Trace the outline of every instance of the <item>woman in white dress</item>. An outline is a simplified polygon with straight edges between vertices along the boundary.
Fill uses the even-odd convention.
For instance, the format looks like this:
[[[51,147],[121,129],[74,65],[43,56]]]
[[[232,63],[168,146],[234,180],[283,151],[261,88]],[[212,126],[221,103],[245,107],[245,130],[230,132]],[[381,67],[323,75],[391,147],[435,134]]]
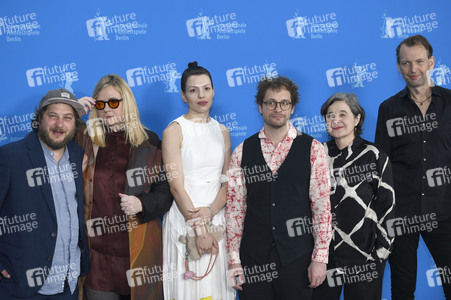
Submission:
[[[188,259],[189,270],[200,276],[204,275],[209,265],[212,249],[216,239],[206,231],[206,227],[198,222],[194,225],[186,222],[188,220],[203,220],[214,225],[225,225],[224,209],[226,201],[227,182],[223,179],[228,169],[231,150],[230,136],[227,128],[208,115],[214,98],[214,89],[210,73],[205,68],[198,66],[197,62],[189,63],[181,78],[181,95],[184,102],[188,104],[188,112],[170,123],[163,133],[162,144],[163,159],[166,166],[170,166],[173,178],[169,183],[172,194],[175,200],[169,212],[165,214],[163,221],[163,266],[164,270],[163,287],[165,300],[224,300],[235,299],[235,292],[227,283],[227,257],[225,249],[225,240],[222,236],[215,245],[219,248],[215,265],[210,273],[202,279],[197,281],[185,276],[185,257],[186,245],[179,241],[179,237],[194,229],[197,249],[202,256],[199,260]]]

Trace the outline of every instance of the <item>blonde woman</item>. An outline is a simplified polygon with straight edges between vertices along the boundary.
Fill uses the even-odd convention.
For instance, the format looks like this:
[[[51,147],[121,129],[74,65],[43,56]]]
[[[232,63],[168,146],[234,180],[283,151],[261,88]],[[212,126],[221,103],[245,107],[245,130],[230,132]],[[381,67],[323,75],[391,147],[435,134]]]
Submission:
[[[161,159],[158,136],[149,130],[141,123],[136,102],[131,90],[123,78],[114,74],[103,76],[96,85],[92,97],[84,97],[79,100],[85,105],[85,112],[89,112],[88,127],[77,133],[76,141],[86,150],[83,165],[84,196],[85,200],[84,207],[90,247],[91,271],[84,279],[84,289],[87,299],[162,299],[162,282],[146,280],[147,274],[137,274],[133,272],[145,269],[161,272],[161,226],[160,215],[166,212],[170,207],[172,200]]]

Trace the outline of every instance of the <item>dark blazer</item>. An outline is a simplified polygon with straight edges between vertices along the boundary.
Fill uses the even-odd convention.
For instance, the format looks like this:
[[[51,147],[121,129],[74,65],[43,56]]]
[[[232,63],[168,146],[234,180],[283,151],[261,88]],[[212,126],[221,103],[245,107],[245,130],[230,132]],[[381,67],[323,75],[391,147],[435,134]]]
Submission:
[[[0,291],[5,290],[17,297],[28,297],[34,295],[42,286],[36,282],[44,282],[47,272],[34,272],[34,278],[30,278],[30,270],[40,268],[47,271],[51,268],[56,242],[57,222],[54,202],[50,183],[42,181],[39,170],[34,169],[47,167],[43,151],[36,133],[32,132],[22,140],[0,147],[0,271],[6,269],[11,276],[10,280],[1,276],[0,285]],[[73,142],[68,142],[67,147],[69,152],[71,165],[75,165],[74,176],[76,187],[76,195],[79,226],[79,240],[78,244],[81,250],[81,276],[85,275],[90,269],[87,238],[85,232],[85,227],[83,211],[83,194],[82,169],[83,149]],[[36,276],[45,276],[40,278],[36,281]]]

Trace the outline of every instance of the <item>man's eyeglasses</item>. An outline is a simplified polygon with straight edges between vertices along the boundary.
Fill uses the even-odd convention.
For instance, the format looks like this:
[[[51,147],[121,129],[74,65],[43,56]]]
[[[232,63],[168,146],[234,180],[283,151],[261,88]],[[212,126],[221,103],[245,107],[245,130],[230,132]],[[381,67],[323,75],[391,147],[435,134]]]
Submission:
[[[118,99],[112,98],[107,101],[96,100],[95,106],[97,110],[102,110],[105,108],[106,104],[107,102],[109,106],[109,107],[113,109],[114,109],[118,108],[119,104],[123,99]]]
[[[289,109],[291,106],[292,104],[293,103],[287,100],[284,100],[280,102],[278,102],[273,100],[269,100],[267,101],[263,101],[263,102],[267,107],[270,110],[275,110],[278,104],[282,110],[285,111]]]

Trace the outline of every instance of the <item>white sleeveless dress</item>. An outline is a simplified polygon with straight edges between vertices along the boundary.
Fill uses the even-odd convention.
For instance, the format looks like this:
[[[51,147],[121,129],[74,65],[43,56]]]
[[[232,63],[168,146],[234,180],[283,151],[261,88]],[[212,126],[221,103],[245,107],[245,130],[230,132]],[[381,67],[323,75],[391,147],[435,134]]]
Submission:
[[[224,300],[235,299],[235,290],[227,285],[227,256],[225,248],[225,234],[219,242],[219,254],[213,269],[209,275],[199,281],[186,280],[182,277],[185,272],[185,245],[178,240],[181,234],[185,235],[190,228],[186,223],[174,200],[172,207],[163,217],[163,260],[164,276],[163,281],[164,299],[169,300]],[[182,116],[174,120],[181,126],[183,139],[181,149],[181,155],[184,177],[184,187],[195,207],[205,207],[213,203],[221,186],[220,179],[224,162],[225,148],[223,136],[218,122],[212,118],[209,123],[203,124],[195,123]],[[189,260],[189,269],[199,276],[205,274],[211,254],[206,254],[196,261]],[[216,225],[225,225],[224,208],[215,215],[212,222]]]

